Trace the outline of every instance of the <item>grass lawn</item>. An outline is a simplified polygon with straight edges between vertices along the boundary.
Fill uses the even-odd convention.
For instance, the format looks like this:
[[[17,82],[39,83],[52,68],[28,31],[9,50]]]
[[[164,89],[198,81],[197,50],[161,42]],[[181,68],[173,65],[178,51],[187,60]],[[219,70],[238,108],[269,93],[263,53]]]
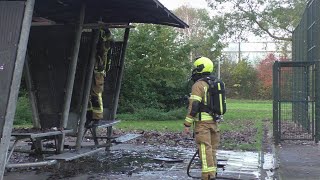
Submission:
[[[235,130],[243,128],[242,127],[240,122],[249,120],[255,122],[255,123],[262,122],[263,119],[272,119],[272,101],[264,101],[242,100],[228,100],[227,105],[227,111],[224,117],[224,122],[220,124],[220,128],[222,131],[227,130]],[[148,130],[163,131],[178,132],[183,130],[183,119],[179,120],[168,120],[164,121],[150,120],[126,121],[126,119],[123,119],[121,115],[119,116],[122,122],[117,125],[117,127],[126,130]],[[230,125],[229,122],[235,123],[235,126]]]
[[[222,139],[221,144],[223,148],[228,149],[255,150],[260,150],[262,142],[264,126],[263,120],[272,120],[272,101],[241,100],[227,99],[227,111],[224,117],[224,122],[220,123],[220,129],[222,133]],[[118,117],[122,121],[114,127],[126,130],[143,130],[150,131],[173,132],[182,132],[183,128],[183,123],[186,112],[186,108],[175,110],[167,113],[152,109],[145,109],[136,114],[119,114]],[[23,97],[19,99],[15,123],[15,128],[27,128],[32,126],[30,121],[31,117],[31,113],[27,99]],[[171,120],[173,119],[180,119],[178,120]],[[135,119],[141,119],[139,120],[133,120]]]
[[[252,142],[246,143],[237,142],[237,138],[230,138],[222,143],[223,147],[230,149],[253,150],[260,150],[263,136],[263,126],[264,128],[263,120],[272,120],[272,101],[241,100],[231,100],[231,99],[227,101],[227,111],[224,117],[224,122],[220,123],[220,128],[222,133],[229,134],[237,134],[242,133],[248,136],[248,132],[254,131],[252,132],[255,134],[251,134]],[[136,121],[127,121],[120,116],[121,122],[115,127],[127,130],[150,130],[168,132],[181,132],[183,129],[183,119],[179,120],[174,120],[158,121],[149,119]]]

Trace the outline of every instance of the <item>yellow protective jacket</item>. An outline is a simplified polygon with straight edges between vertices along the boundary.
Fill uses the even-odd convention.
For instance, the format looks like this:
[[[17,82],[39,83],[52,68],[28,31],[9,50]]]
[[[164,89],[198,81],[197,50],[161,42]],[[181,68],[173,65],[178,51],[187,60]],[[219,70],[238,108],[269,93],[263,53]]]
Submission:
[[[200,81],[202,80],[198,81],[192,86],[192,90],[191,95],[189,99],[188,113],[185,119],[184,125],[188,127],[190,127],[193,122],[195,121],[199,121],[199,113],[194,117],[193,118],[190,114],[192,109],[192,105],[194,101],[198,101],[204,103],[202,104],[207,105],[208,99],[207,101],[209,85],[204,81]],[[210,114],[205,112],[201,112],[201,121],[212,121],[213,119],[213,118]]]

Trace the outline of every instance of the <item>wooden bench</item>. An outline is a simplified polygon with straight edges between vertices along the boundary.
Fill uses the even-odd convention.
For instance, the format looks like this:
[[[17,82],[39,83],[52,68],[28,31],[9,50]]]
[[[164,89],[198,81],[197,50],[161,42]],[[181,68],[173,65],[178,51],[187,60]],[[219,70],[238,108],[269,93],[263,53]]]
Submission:
[[[74,150],[60,154],[47,157],[44,159],[53,160],[60,160],[69,161],[80,158],[81,157],[88,156],[104,150],[104,148],[82,148],[79,150]]]
[[[43,152],[42,140],[47,139],[54,139],[55,143],[56,154],[57,153],[61,153],[59,146],[61,142],[59,142],[59,138],[65,135],[66,134],[72,133],[74,131],[71,129],[67,129],[63,130],[55,130],[41,131],[41,130],[34,132],[14,132],[10,135],[15,138],[14,146],[11,149],[12,152],[18,142],[19,141],[23,139],[30,139],[31,142],[36,153],[40,154],[44,153]]]
[[[121,143],[134,139],[142,135],[140,134],[127,134],[117,137],[112,136],[112,126],[120,122],[120,120],[115,120],[111,121],[101,120],[98,125],[86,129],[84,135],[84,137],[86,133],[89,129],[93,137],[90,137],[86,136],[86,138],[92,138],[94,141],[96,147],[98,147],[100,146],[98,140],[99,139],[105,139],[107,140],[106,145],[110,145],[112,143],[118,144]],[[106,136],[97,136],[97,129],[100,128],[108,128]]]
[[[57,162],[53,161],[44,161],[27,163],[9,164],[9,160],[11,157],[18,143],[22,140],[30,139],[33,148],[35,153],[39,155],[43,155],[45,153],[51,153],[48,151],[43,151],[42,140],[49,139],[54,139],[55,141],[55,152],[52,153],[61,153],[59,150],[59,144],[58,139],[64,135],[70,133],[74,132],[73,131],[72,129],[58,130],[51,130],[43,131],[39,129],[29,129],[29,131],[27,132],[13,132],[11,135],[11,141],[13,141],[13,145],[12,145],[6,160],[6,168],[20,167],[24,167],[41,166],[54,164]],[[31,150],[27,150],[23,152],[25,152],[32,153],[34,151]]]
[[[95,146],[97,146],[98,148],[99,144],[98,139],[105,139],[107,140],[107,144],[110,143],[111,139],[113,139],[112,134],[112,126],[113,126],[121,121],[119,120],[100,120],[98,125],[95,125],[89,128],[86,128],[85,130],[84,137],[88,130],[91,132],[93,140],[94,140]],[[97,129],[99,128],[107,128],[107,132],[106,136],[97,136]]]

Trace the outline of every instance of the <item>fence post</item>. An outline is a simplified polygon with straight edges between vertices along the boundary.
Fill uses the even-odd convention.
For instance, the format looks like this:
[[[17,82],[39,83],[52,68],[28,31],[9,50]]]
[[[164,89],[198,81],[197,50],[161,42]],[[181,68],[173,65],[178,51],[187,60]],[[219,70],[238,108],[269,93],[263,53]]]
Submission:
[[[319,77],[320,75],[319,67],[320,69],[320,63],[318,62],[316,62],[315,77],[315,110],[315,142],[318,143],[320,138],[319,136],[320,132],[320,81],[319,83],[320,79]]]
[[[279,127],[279,111],[278,113],[279,105],[279,63],[280,62],[276,61],[273,66],[273,134],[275,146],[279,144],[279,131],[278,133]]]

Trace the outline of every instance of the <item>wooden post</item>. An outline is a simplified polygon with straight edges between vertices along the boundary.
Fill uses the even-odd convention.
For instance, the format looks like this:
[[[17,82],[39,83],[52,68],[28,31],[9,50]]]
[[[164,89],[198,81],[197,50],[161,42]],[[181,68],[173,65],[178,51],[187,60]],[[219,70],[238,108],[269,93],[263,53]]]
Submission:
[[[8,149],[9,149],[11,134],[16,107],[19,91],[22,73],[23,73],[23,69],[28,41],[31,24],[34,6],[35,0],[27,0],[26,3],[24,13],[21,30],[17,52],[14,70],[12,78],[12,82],[10,88],[10,92],[9,99],[5,116],[5,120],[2,135],[0,142],[0,180],[2,180],[6,164],[7,156]]]
[[[93,30],[92,42],[91,49],[90,59],[85,83],[86,81],[84,92],[84,97],[82,103],[82,107],[80,121],[78,128],[76,145],[76,149],[79,150],[81,147],[82,140],[84,135],[84,126],[86,121],[86,117],[87,109],[89,98],[91,87],[93,75],[94,67],[96,59],[95,60],[96,55],[97,45],[99,39],[100,31],[98,30]]]
[[[75,76],[78,59],[79,52],[83,27],[84,20],[85,16],[85,3],[83,3],[81,7],[79,19],[79,21],[76,27],[73,52],[72,57],[69,68],[67,83],[66,88],[65,101],[64,103],[62,117],[60,127],[62,128],[66,128],[68,120],[70,107],[73,89]]]
[[[112,112],[110,118],[113,119],[115,118],[116,113],[118,105],[120,92],[122,79],[124,70],[124,64],[125,56],[127,45],[127,44],[129,37],[130,28],[126,28],[124,36],[124,41],[122,50],[120,58],[120,70],[119,75],[116,86],[116,90],[114,102]]]
[[[32,110],[32,118],[33,126],[36,128],[40,128],[40,123],[39,114],[37,106],[36,98],[32,84],[32,79],[30,71],[29,62],[28,64],[29,58],[27,54],[26,57],[24,68],[24,73],[25,75],[27,88]]]
[[[124,67],[125,55],[127,47],[127,43],[129,38],[130,28],[126,28],[124,36],[124,41],[120,58],[120,71],[116,86],[116,90],[115,94],[113,108],[110,117],[111,120],[114,120],[117,111],[119,99],[120,92],[122,79],[124,70]],[[111,126],[107,128],[107,136],[110,138],[112,134],[112,126]]]
[[[72,57],[69,68],[67,83],[66,87],[65,102],[64,101],[62,116],[60,124],[60,128],[63,129],[67,127],[68,120],[69,116],[70,106],[71,102],[74,83],[74,82],[78,60],[79,51],[81,42],[81,38],[82,34],[83,26],[85,15],[85,10],[86,4],[83,2],[81,6],[79,18],[79,22],[77,23],[75,35],[73,52]],[[59,153],[63,152],[64,148],[64,143],[65,135],[64,133],[58,137],[58,151]]]

